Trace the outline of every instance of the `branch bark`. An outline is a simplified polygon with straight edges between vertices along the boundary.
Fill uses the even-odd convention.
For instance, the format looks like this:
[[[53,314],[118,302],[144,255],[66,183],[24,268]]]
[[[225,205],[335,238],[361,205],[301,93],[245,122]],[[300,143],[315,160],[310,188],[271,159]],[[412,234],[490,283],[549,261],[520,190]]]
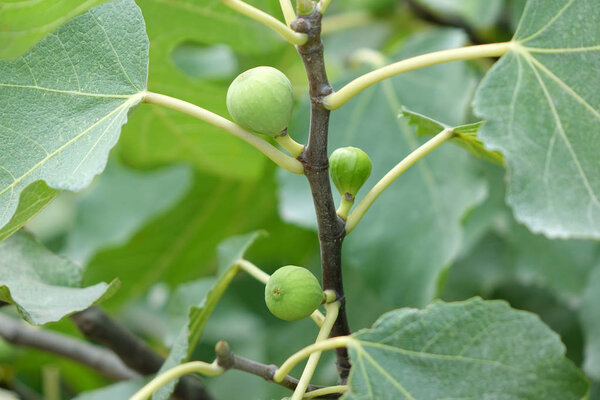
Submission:
[[[80,331],[88,338],[104,345],[116,353],[124,363],[134,370],[144,375],[154,374],[158,371],[164,362],[164,358],[155,352],[141,340],[123,327],[98,307],[92,307],[71,316]],[[189,375],[181,378],[174,392],[175,396],[182,399],[205,400],[213,400],[213,398],[207,391],[199,380]]]
[[[226,341],[219,341],[215,347],[217,362],[223,369],[234,369],[242,371],[261,377],[267,381],[274,382],[273,378],[278,368],[276,365],[267,365],[242,357],[236,355],[231,351]],[[299,380],[288,375],[278,384],[291,390],[295,390]],[[323,395],[319,398],[335,399],[341,397],[342,393]],[[309,385],[307,389],[307,393],[311,391],[323,388],[323,386],[313,385]]]
[[[65,357],[87,366],[110,378],[118,380],[126,380],[138,378],[142,376],[128,367],[112,352],[67,336],[46,330],[34,328],[4,314],[0,314],[0,335],[8,342],[17,345],[30,347]]]
[[[304,164],[305,171],[311,190],[317,218],[321,253],[322,282],[324,290],[334,290],[341,303],[339,314],[331,332],[331,336],[341,336],[351,334],[345,310],[345,301],[342,274],[342,260],[341,253],[342,245],[345,234],[345,222],[337,216],[333,199],[329,178],[327,148],[330,111],[323,106],[323,98],[333,92],[326,73],[321,36],[321,14],[317,10],[310,16],[301,16],[292,24],[292,28],[298,32],[306,33],[308,37],[306,44],[296,47],[302,59],[308,76],[311,107],[310,131],[308,144],[304,152],[298,159]],[[347,348],[336,349],[338,371],[341,383],[345,383],[349,373],[350,365]]]

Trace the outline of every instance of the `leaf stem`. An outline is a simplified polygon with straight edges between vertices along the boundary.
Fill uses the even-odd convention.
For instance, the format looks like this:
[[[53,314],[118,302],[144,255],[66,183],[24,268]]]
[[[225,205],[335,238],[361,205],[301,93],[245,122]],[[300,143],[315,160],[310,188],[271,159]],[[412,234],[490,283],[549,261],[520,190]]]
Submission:
[[[300,362],[311,355],[312,353],[341,348],[350,346],[355,339],[350,336],[339,336],[317,342],[302,349],[288,358],[281,366],[273,376],[273,382],[281,382],[285,376]]]
[[[248,261],[243,259],[236,260],[236,264],[240,268],[259,281],[264,284],[268,282],[270,275],[266,273],[252,263]],[[318,310],[315,310],[311,315],[311,319],[317,324],[320,328],[325,320],[325,316]]]
[[[418,161],[441,145],[455,136],[455,132],[450,128],[441,132],[415,150],[406,157],[385,175],[367,194],[355,208],[348,218],[346,225],[346,234],[350,233],[355,227],[368,210],[373,203],[386,188],[396,179]]]
[[[296,16],[291,0],[279,0],[280,5],[285,21],[288,27],[296,18]]]
[[[131,397],[129,400],[146,400],[159,389],[170,381],[190,373],[199,373],[203,375],[211,377],[218,376],[224,373],[225,369],[219,366],[216,361],[210,364],[202,361],[193,361],[187,363],[181,364],[166,371],[157,376],[149,382]]]
[[[290,400],[301,400],[313,376],[321,356],[321,352],[316,352],[311,354],[309,358],[296,388]],[[330,303],[325,305],[326,309],[326,313],[325,320],[316,339],[316,343],[327,339],[330,333],[334,323],[336,321],[340,307],[340,302],[337,301]]]
[[[303,397],[303,399],[310,399],[323,396],[328,394],[339,393],[346,393],[350,388],[346,385],[336,385],[314,390],[306,393]]]
[[[260,282],[265,284],[269,281],[270,275],[263,271],[252,263],[244,259],[240,259],[235,262],[239,267]]]
[[[304,152],[305,146],[297,142],[296,142],[287,132],[275,138],[278,143],[282,147],[295,158],[297,158]]]
[[[400,61],[383,67],[363,75],[350,82],[338,91],[331,94],[323,99],[324,104],[327,109],[333,110],[338,109],[359,93],[369,87],[381,81],[399,74],[426,67],[454,61],[467,60],[486,57],[499,57],[507,53],[513,45],[512,42],[504,42],[483,45],[471,46],[434,52],[421,55]]]
[[[307,35],[296,32],[272,16],[240,0],[221,0],[224,4],[233,9],[250,18],[255,20],[272,29],[293,45],[303,45],[307,40]]]
[[[218,115],[196,105],[168,96],[151,92],[147,92],[142,100],[146,103],[159,105],[185,113],[223,129],[240,138],[256,148],[281,167],[295,174],[303,174],[304,169],[302,164],[297,160],[285,154],[275,147],[261,138],[244,129],[238,125]]]
[[[321,15],[324,15],[331,2],[331,0],[321,0],[317,6],[319,11]]]

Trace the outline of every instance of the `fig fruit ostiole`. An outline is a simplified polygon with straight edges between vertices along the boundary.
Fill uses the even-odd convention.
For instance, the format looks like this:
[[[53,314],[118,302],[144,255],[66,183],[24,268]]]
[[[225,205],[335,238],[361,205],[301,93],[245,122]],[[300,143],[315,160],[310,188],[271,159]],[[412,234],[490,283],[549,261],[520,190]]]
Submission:
[[[338,215],[345,220],[354,202],[355,197],[360,189],[370,176],[372,165],[369,157],[363,150],[353,147],[346,147],[336,149],[329,158],[330,174],[334,184],[340,193],[341,197],[341,201],[340,206],[337,211]]]
[[[316,277],[307,269],[302,267],[289,265],[280,268],[271,275],[265,287],[265,301],[268,308],[272,314],[281,319],[288,321],[294,321],[302,319],[311,315],[324,300],[324,294],[320,285]]]

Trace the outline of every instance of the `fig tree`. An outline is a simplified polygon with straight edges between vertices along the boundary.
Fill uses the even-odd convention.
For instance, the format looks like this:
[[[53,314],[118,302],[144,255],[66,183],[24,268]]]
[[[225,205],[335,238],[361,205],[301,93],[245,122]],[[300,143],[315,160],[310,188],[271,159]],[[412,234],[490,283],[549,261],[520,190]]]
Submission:
[[[281,319],[288,321],[294,321],[302,319],[311,315],[318,307],[323,302],[324,296],[321,286],[315,276],[305,268],[291,265],[280,268],[272,274],[267,283],[265,289],[265,301],[268,308],[272,314]]]
[[[273,67],[261,66],[246,71],[239,75],[231,84],[228,90],[226,101],[228,110],[231,116],[237,124],[250,131],[267,135],[273,137],[277,137],[286,129],[291,118],[293,103],[293,95],[291,83],[283,73]]]

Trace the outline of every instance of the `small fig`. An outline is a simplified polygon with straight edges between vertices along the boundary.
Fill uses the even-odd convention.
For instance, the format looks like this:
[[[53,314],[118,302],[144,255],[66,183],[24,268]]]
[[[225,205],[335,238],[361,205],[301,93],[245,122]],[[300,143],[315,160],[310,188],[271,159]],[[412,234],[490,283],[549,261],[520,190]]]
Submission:
[[[272,314],[281,319],[288,321],[294,321],[302,319],[311,315],[318,307],[323,302],[324,296],[322,289],[316,277],[306,268],[291,265],[280,268],[272,274],[267,283],[265,289],[265,301],[267,306]]]
[[[279,136],[286,129],[291,118],[293,105],[293,96],[292,85],[285,75],[275,68],[263,66],[248,70],[238,76],[229,87],[226,100],[228,111],[235,122],[247,130],[275,137]]]
[[[333,181],[342,196],[344,200],[352,201],[362,186],[370,176],[372,165],[369,157],[363,150],[353,147],[343,147],[335,150],[330,157],[330,174]]]

